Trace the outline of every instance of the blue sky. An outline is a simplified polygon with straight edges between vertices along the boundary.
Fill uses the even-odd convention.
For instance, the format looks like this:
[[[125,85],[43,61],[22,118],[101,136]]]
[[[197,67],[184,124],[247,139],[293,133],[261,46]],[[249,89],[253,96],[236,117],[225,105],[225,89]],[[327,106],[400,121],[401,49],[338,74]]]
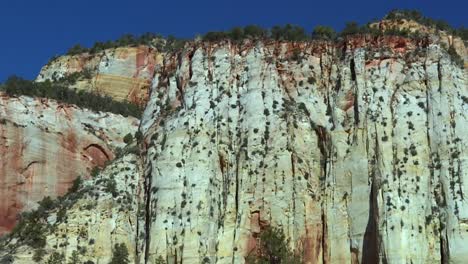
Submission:
[[[467,19],[468,1],[446,0],[442,1],[424,0],[375,0],[355,1],[322,0],[318,1],[308,0],[261,0],[194,0],[190,1],[170,0],[161,1],[151,0],[22,0],[2,0],[0,4],[0,31],[2,38],[0,42],[1,57],[0,62],[0,81],[4,81],[8,76],[15,74],[30,79],[34,78],[49,58],[56,54],[63,54],[71,46],[78,43],[89,47],[96,41],[115,39],[126,33],[139,34],[146,32],[153,32],[165,35],[170,34],[181,37],[189,37],[209,31],[229,29],[234,26],[243,26],[249,24],[255,24],[267,27],[279,24],[292,23],[310,30],[317,24],[330,25],[339,31],[347,21],[367,22],[374,18],[381,18],[390,10],[396,8],[419,9],[424,15],[439,19],[444,19],[454,26],[467,26]]]

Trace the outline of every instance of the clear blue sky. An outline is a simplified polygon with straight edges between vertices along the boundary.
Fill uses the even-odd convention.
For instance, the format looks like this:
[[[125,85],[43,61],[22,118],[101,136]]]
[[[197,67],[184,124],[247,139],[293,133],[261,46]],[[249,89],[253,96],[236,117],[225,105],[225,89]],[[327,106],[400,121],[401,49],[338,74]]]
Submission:
[[[42,0],[0,0],[0,32],[2,37],[0,41],[0,81],[4,81],[7,76],[14,74],[30,79],[34,78],[51,56],[64,53],[71,46],[78,43],[90,47],[94,42],[118,38],[125,33],[140,34],[146,32],[153,32],[165,35],[170,34],[181,37],[190,37],[207,31],[228,29],[234,26],[253,24],[269,27],[273,25],[289,23],[300,25],[310,30],[317,24],[329,25],[340,31],[346,21],[356,21],[363,24],[374,18],[380,18],[390,10],[396,8],[406,8],[417,9],[427,16],[448,21],[453,26],[467,26],[468,0],[445,0],[441,1],[427,0],[367,0],[363,1],[313,0],[193,0],[189,1],[169,0]]]

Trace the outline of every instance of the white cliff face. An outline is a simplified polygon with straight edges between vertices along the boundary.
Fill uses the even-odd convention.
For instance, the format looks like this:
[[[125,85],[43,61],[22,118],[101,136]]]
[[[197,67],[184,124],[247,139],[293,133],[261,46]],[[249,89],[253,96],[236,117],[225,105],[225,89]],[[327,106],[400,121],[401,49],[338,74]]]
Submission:
[[[12,229],[19,213],[36,207],[36,202],[47,196],[55,197],[63,195],[76,177],[89,175],[92,168],[96,166],[102,166],[108,161],[114,158],[114,152],[117,148],[125,146],[122,138],[127,134],[136,132],[138,125],[138,119],[107,113],[97,113],[71,105],[58,103],[53,100],[32,98],[23,96],[19,97],[10,97],[0,94],[0,152],[2,156],[0,163],[0,234],[6,233]]]
[[[140,178],[138,157],[134,154],[127,154],[121,158],[115,160],[94,178],[84,181],[81,187],[74,193],[69,194],[62,199],[62,204],[65,204],[65,217],[61,220],[58,215],[62,209],[54,209],[46,220],[52,227],[46,238],[45,254],[43,258],[44,264],[53,252],[63,254],[66,260],[70,260],[74,252],[78,253],[80,263],[91,261],[95,263],[109,263],[112,257],[112,252],[114,245],[122,243],[128,248],[130,262],[135,262],[138,233],[137,220],[139,207],[138,206],[140,191],[138,187]],[[21,238],[15,238],[10,243],[11,248],[16,248],[14,252],[15,263],[21,264],[34,263],[33,257],[36,250],[27,246],[20,244]]]
[[[68,260],[73,251],[86,246],[83,259],[105,264],[111,257],[113,244],[126,243],[132,263],[156,263],[160,257],[169,263],[245,263],[246,257],[255,255],[259,249],[258,237],[269,226],[281,228],[289,240],[288,245],[302,256],[305,263],[464,263],[468,256],[468,210],[465,195],[468,187],[467,136],[468,91],[465,70],[452,62],[441,46],[397,37],[353,37],[340,44],[324,42],[300,43],[271,42],[219,43],[194,43],[179,54],[164,54],[159,67],[155,67],[148,102],[139,128],[144,137],[140,144],[143,157],[126,157],[111,164],[98,178],[86,183],[90,191],[69,210],[67,224],[61,223],[48,235],[47,252],[64,252]],[[101,190],[113,176],[120,191],[116,199]],[[22,246],[14,257],[30,264],[31,249]],[[70,243],[63,247],[53,248],[65,242]],[[92,237],[96,244],[88,245]]]
[[[146,261],[152,264],[159,255],[168,259],[170,263],[244,263],[244,257],[256,251],[256,238],[266,225],[280,227],[291,240],[290,246],[303,253],[305,263],[359,263],[364,262],[411,263],[463,262],[468,253],[464,246],[468,240],[468,210],[464,195],[467,189],[466,131],[467,89],[463,70],[453,64],[438,45],[423,47],[394,38],[386,38],[379,44],[364,42],[349,43],[342,60],[336,52],[340,51],[328,45],[262,44],[238,47],[228,44],[216,46],[199,46],[182,54],[174,75],[156,76],[148,105],[142,121],[142,128],[148,144],[145,164],[151,177],[147,179],[150,208],[149,217],[150,227]]]

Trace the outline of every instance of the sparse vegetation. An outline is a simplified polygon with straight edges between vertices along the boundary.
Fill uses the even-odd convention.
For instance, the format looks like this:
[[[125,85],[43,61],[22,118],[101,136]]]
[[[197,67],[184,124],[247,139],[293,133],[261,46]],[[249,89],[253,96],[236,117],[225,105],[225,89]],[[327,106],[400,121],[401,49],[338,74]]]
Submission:
[[[148,32],[143,34],[139,36],[135,36],[131,34],[125,34],[118,39],[113,41],[97,42],[90,48],[83,47],[79,44],[74,45],[73,47],[68,50],[67,55],[75,55],[84,53],[95,54],[103,51],[107,49],[129,46],[137,46],[144,45],[154,47],[161,51],[175,51],[183,47],[186,41],[185,39],[181,39],[170,35],[165,38],[161,35],[156,34]]]
[[[53,252],[47,261],[46,264],[63,264],[65,261],[65,257],[63,253]]]
[[[20,96],[22,95],[36,97],[43,97],[53,99],[63,103],[75,104],[76,106],[87,108],[94,111],[98,111],[109,112],[123,115],[124,116],[133,116],[139,118],[143,110],[138,106],[129,102],[120,102],[113,100],[110,96],[105,96],[95,93],[86,92],[82,90],[79,91],[71,89],[59,83],[54,83],[49,81],[41,82],[34,82],[15,76],[10,76],[1,88],[2,91],[11,96]]]
[[[123,139],[124,143],[129,144],[131,144],[133,141],[133,135],[130,133],[128,133]]]
[[[128,250],[124,243],[119,243],[121,244],[115,244],[113,251],[113,256],[109,264],[126,264],[130,263],[128,258],[129,256]]]
[[[313,29],[312,36],[313,38],[322,39],[326,39],[331,40],[335,39],[336,35],[337,35],[335,30],[332,27],[319,25]]]
[[[98,176],[101,170],[101,168],[97,166],[93,168],[91,172],[91,176],[94,178]]]
[[[69,262],[68,260],[68,264],[74,264],[81,263],[81,259],[78,251],[76,250],[75,249],[72,253],[72,257],[71,255]]]
[[[413,20],[425,26],[437,29],[438,30],[446,31],[447,33],[456,35],[460,37],[464,40],[468,40],[468,29],[461,27],[458,30],[449,25],[446,21],[442,20],[437,20],[427,17],[423,16],[420,12],[416,10],[400,9],[401,10],[395,9],[390,12],[383,19],[396,20],[403,20],[401,19]]]
[[[113,197],[117,197],[118,193],[117,188],[117,184],[115,180],[115,179],[111,178],[113,179],[109,179],[106,181],[105,190],[110,193],[111,193]]]
[[[39,249],[35,249],[32,259],[33,260],[38,263],[41,261],[46,254],[46,251],[42,248],[37,248]]]
[[[461,67],[463,67],[464,63],[464,61],[462,57],[458,54],[453,46],[450,46],[447,51],[452,61],[457,65]]]
[[[268,227],[260,233],[260,238],[259,249],[257,250],[258,254],[252,254],[247,257],[247,262],[249,263],[262,264],[266,263],[275,264],[298,264],[302,262],[300,255],[290,250],[287,244],[286,238],[284,234],[280,229],[272,227]]]

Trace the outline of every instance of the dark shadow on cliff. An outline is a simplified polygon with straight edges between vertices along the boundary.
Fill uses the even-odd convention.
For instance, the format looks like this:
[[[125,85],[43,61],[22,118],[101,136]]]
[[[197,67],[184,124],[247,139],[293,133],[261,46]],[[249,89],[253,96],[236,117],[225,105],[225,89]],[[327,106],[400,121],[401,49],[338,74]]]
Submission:
[[[373,183],[371,189],[369,197],[369,213],[367,226],[365,231],[363,244],[362,251],[362,264],[375,264],[379,263],[378,242],[379,244],[377,231],[379,230],[376,228],[378,227],[377,220],[378,219],[377,212],[378,212],[376,202],[376,198],[375,183]]]

